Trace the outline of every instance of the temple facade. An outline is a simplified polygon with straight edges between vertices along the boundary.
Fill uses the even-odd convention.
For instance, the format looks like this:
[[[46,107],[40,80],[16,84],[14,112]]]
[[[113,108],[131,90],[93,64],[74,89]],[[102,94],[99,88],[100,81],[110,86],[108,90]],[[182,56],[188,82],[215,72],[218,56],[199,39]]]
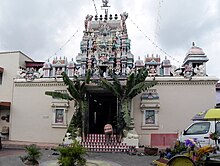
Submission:
[[[68,101],[50,97],[45,95],[45,91],[68,91],[62,80],[61,72],[66,72],[70,79],[76,76],[84,78],[89,68],[92,72],[92,80],[99,81],[100,76],[110,80],[110,71],[113,71],[121,81],[126,81],[127,76],[141,68],[148,68],[149,76],[145,82],[157,81],[157,85],[151,88],[139,95],[133,98],[131,106],[131,115],[134,120],[134,129],[138,137],[130,135],[129,139],[138,139],[138,145],[161,146],[169,146],[177,137],[178,133],[186,127],[190,122],[192,117],[197,113],[215,106],[216,99],[216,92],[215,88],[218,78],[210,76],[206,72],[206,63],[208,59],[202,48],[198,47],[193,43],[191,48],[187,52],[182,64],[180,68],[174,67],[168,57],[161,58],[159,55],[147,55],[142,60],[139,56],[136,61],[131,51],[131,41],[128,36],[126,22],[128,15],[126,12],[118,15],[109,14],[106,10],[105,15],[96,16],[87,15],[84,23],[85,27],[83,36],[80,45],[80,53],[76,56],[69,60],[64,57],[56,57],[52,60],[44,62],[36,62],[19,51],[15,54],[23,58],[14,65],[12,71],[9,65],[11,61],[7,52],[0,54],[0,113],[1,117],[0,122],[0,127],[7,126],[8,130],[6,136],[9,140],[20,141],[61,143],[64,137],[73,114],[75,110],[74,101]],[[89,102],[87,120],[88,134],[102,134],[104,125],[108,121],[112,124],[114,129],[117,127],[115,120],[117,113],[117,98],[97,85],[93,83],[86,94]],[[8,115],[9,120],[5,121],[2,117]],[[4,94],[10,94],[10,97],[4,98]],[[6,84],[10,92],[6,92],[5,88]],[[2,58],[6,60],[2,64]],[[10,80],[5,78],[10,76]],[[3,105],[7,102],[8,105]]]

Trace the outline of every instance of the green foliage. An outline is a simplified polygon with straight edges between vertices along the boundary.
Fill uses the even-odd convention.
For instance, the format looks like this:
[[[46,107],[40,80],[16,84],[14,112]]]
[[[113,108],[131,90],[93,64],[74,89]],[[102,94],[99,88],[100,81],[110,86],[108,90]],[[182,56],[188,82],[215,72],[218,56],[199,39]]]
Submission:
[[[53,97],[54,98],[59,98],[68,100],[72,100],[74,99],[70,96],[68,95],[70,94],[58,92],[52,91],[54,92],[48,91],[46,91],[45,94]]]
[[[71,133],[71,138],[74,139],[78,136],[81,136],[82,132],[78,130],[82,128],[82,115],[80,111],[78,110],[76,110],[76,113],[75,111],[71,121],[69,127],[68,125],[68,129],[67,132],[70,133]]]
[[[131,120],[130,111],[128,107],[128,103],[129,105],[130,103],[128,99],[126,100],[122,103],[122,111],[121,109],[123,117],[123,118],[126,125],[125,128],[127,130],[129,130],[129,128]]]
[[[39,150],[35,144],[31,144],[33,145],[27,146],[26,145],[25,150],[27,154],[24,156],[20,156],[20,158],[22,161],[23,162],[28,165],[35,165],[39,163],[38,161],[40,158],[41,154],[40,149]]]
[[[87,108],[85,105],[86,105],[86,100],[85,93],[86,95],[87,86],[86,85],[90,83],[91,74],[91,70],[87,70],[86,77],[82,81],[79,77],[75,76],[74,76],[72,81],[65,72],[62,72],[61,74],[64,82],[67,87],[67,89],[69,93],[65,93],[50,91],[46,91],[45,94],[53,97],[56,98],[64,99],[69,100],[75,100],[77,107],[78,105],[78,111],[77,109],[75,114],[74,114],[72,119],[76,118],[76,119],[73,123],[73,121],[70,123],[71,127],[68,127],[68,131],[72,131],[69,133],[75,133],[73,132],[79,129],[77,128],[80,128],[82,133],[80,134],[84,133],[85,129],[85,122],[84,124],[85,118],[85,112]]]
[[[86,159],[84,157],[85,153],[86,155],[86,150],[85,148],[81,146],[79,142],[75,140],[71,145],[66,147],[62,147],[58,148],[58,150],[60,153],[60,157],[58,158],[58,162],[60,165],[61,166],[68,166],[85,165],[86,163]]]
[[[178,141],[177,140],[174,147],[171,151],[171,153],[173,156],[179,154],[185,153],[187,150],[187,146],[186,148],[185,143]]]
[[[80,102],[85,100],[86,86],[90,81],[91,75],[91,71],[89,70],[88,69],[87,74],[85,80],[81,80],[76,76],[73,77],[73,80],[71,80],[65,72],[62,72],[61,74],[63,78],[63,80],[66,86],[67,86],[67,91],[68,89],[69,95],[68,93],[64,93],[51,91],[46,91],[45,94],[56,98],[64,99],[69,100],[73,100],[73,99],[79,103]]]
[[[110,91],[118,98],[120,105],[118,106],[119,108],[119,115],[118,119],[121,120],[118,124],[119,132],[120,132],[124,129],[129,129],[130,123],[131,122],[130,111],[129,105],[132,98],[146,90],[156,85],[156,81],[150,82],[150,83],[145,81],[148,75],[148,71],[146,68],[142,68],[135,72],[136,73],[131,73],[127,78],[126,84],[122,84],[116,75],[113,73],[110,74],[112,81],[109,81],[103,78],[100,78],[102,87],[109,90]]]

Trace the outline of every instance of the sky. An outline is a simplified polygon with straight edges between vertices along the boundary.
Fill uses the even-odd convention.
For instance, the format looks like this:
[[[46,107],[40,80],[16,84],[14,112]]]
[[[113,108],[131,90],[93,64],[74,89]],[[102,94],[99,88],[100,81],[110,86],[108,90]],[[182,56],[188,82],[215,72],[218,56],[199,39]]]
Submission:
[[[220,78],[219,66],[220,62],[220,0],[214,0],[209,1],[205,0],[121,0],[109,0],[109,14],[120,14],[127,11],[129,17],[126,21],[129,37],[131,40],[131,52],[135,55],[135,60],[140,56],[141,60],[148,54],[158,54],[162,60],[167,56],[167,59],[170,59],[172,64],[180,67],[187,53],[194,41],[196,46],[201,47],[209,59],[206,66],[208,75]],[[84,27],[84,21],[87,14],[96,15],[96,8],[99,15],[105,12],[101,10],[102,0],[0,0],[0,51],[20,51],[27,55],[36,61],[45,61],[50,58],[51,62],[54,57],[66,57],[70,60],[75,58],[80,51],[80,42],[82,39]]]

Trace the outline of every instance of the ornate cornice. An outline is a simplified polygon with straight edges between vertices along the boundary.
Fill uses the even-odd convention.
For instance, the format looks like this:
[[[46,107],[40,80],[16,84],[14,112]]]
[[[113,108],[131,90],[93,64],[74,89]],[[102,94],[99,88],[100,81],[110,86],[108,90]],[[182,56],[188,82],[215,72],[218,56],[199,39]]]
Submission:
[[[157,85],[168,86],[173,85],[171,86],[178,85],[215,85],[216,83],[216,81],[190,81],[186,82],[158,82]]]
[[[154,79],[157,83],[157,85],[165,86],[169,86],[172,85],[170,86],[181,85],[215,85],[218,81],[219,79],[216,77],[193,77],[192,79],[188,79],[181,77],[161,77],[149,78],[149,77],[145,80],[148,82],[152,82]]]
[[[156,84],[162,86],[166,86],[185,85],[214,85],[217,83],[218,79],[219,78],[213,77],[196,77],[191,79],[191,80],[183,78],[184,77],[161,77],[149,78],[149,76],[146,80],[146,82],[152,82],[155,78],[155,81],[158,83]],[[40,78],[42,79],[37,79],[32,81],[28,81],[24,79],[15,79],[14,81],[15,87],[48,87],[57,86],[55,87],[61,86],[65,86],[65,84],[63,82],[62,78],[56,78],[58,79],[50,78]]]
[[[27,83],[15,83],[15,87],[52,87],[57,86],[55,87],[61,86],[65,86],[65,84],[63,83],[41,83],[37,82],[39,83],[29,82],[25,82]]]

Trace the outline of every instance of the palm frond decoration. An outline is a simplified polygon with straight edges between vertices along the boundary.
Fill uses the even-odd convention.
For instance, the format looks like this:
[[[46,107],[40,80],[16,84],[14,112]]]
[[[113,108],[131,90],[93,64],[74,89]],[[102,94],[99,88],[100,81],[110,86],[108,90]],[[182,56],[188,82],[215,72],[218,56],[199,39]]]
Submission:
[[[58,92],[54,91],[50,92],[52,91],[46,91],[45,94],[54,97],[52,98],[56,98],[68,100],[72,100],[75,98],[72,97],[67,93]]]
[[[54,98],[64,99],[69,100],[75,100],[76,104],[78,107],[77,114],[74,114],[74,117],[79,119],[78,120],[77,122],[79,122],[82,124],[74,124],[75,126],[75,128],[77,128],[82,125],[81,134],[84,138],[85,132],[84,134],[85,128],[85,113],[87,108],[86,105],[86,99],[85,97],[87,86],[85,85],[89,84],[91,76],[91,69],[87,70],[86,76],[84,80],[81,80],[76,76],[73,77],[73,80],[70,79],[66,73],[67,72],[63,72],[61,73],[63,80],[64,83],[67,87],[67,89],[69,93],[64,93],[53,91],[46,91],[45,94],[53,97]]]
[[[130,124],[131,120],[130,113],[130,109],[129,104],[134,97],[152,87],[156,85],[158,83],[157,82],[153,80],[152,82],[146,82],[146,79],[148,75],[148,71],[146,68],[142,68],[137,71],[128,75],[126,80],[126,84],[122,84],[122,83],[114,73],[109,74],[111,75],[112,81],[109,81],[103,78],[100,78],[102,87],[109,90],[110,91],[117,97],[120,104],[118,107],[120,109],[119,112],[118,118],[119,122],[118,123],[122,125],[118,127],[122,130],[118,132],[120,132],[124,129],[129,129]]]

